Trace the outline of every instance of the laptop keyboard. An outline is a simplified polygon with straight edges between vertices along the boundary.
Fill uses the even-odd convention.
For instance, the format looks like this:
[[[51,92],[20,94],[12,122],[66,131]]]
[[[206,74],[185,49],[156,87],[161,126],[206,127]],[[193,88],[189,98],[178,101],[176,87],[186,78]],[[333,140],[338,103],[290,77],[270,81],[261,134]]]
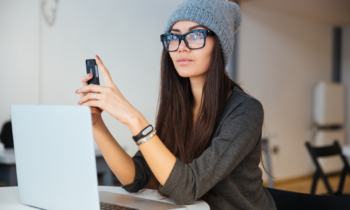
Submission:
[[[100,209],[103,210],[141,210],[139,209],[128,207],[122,206],[114,204],[104,203],[100,202]]]

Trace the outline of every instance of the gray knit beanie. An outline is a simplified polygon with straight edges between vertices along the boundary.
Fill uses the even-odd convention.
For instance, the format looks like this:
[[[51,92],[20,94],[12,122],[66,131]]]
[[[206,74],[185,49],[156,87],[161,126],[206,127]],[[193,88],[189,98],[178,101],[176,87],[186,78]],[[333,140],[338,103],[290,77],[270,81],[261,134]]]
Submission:
[[[163,33],[168,33],[174,24],[179,21],[183,20],[187,20],[196,22],[208,28],[214,32],[218,36],[221,46],[223,54],[225,67],[227,66],[230,56],[233,50],[234,39],[234,35],[238,29],[242,21],[241,16],[240,8],[236,3],[220,0],[187,0],[179,5],[172,15],[170,16]]]

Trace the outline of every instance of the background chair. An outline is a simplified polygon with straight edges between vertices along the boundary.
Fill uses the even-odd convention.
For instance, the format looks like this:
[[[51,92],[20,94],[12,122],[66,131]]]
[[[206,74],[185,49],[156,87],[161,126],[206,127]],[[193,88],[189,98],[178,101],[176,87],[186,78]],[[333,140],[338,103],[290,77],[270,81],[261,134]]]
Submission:
[[[11,121],[8,121],[4,123],[1,130],[0,135],[1,142],[3,143],[5,148],[13,148],[14,146],[13,140],[12,127]]]
[[[313,180],[311,188],[311,194],[315,194],[316,187],[318,179],[321,177],[325,185],[329,195],[342,195],[342,192],[346,175],[349,173],[350,176],[350,169],[349,164],[346,159],[344,155],[342,154],[342,150],[338,142],[336,141],[335,140],[332,146],[317,147],[311,146],[310,142],[306,142],[306,146],[313,161],[316,167],[316,170],[313,177]],[[338,190],[334,193],[332,189],[331,188],[326,176],[323,171],[319,164],[318,159],[320,157],[327,157],[332,156],[335,155],[340,155],[342,160],[344,164],[344,167],[341,173],[341,178],[339,183]]]
[[[324,195],[316,195],[299,193],[268,188],[267,188],[274,200],[277,208],[277,210],[350,210],[350,197],[343,197]]]

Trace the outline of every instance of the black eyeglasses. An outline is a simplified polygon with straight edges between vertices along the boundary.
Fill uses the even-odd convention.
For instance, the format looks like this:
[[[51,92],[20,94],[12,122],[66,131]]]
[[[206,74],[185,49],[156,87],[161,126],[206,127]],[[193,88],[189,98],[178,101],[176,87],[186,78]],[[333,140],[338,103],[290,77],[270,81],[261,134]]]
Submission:
[[[213,36],[216,34],[215,33],[209,30],[201,29],[200,30],[196,30],[190,31],[182,35],[177,34],[173,33],[167,33],[160,35],[161,41],[165,50],[168,52],[172,52],[177,51],[181,42],[183,39],[186,45],[189,49],[199,49],[204,47],[205,45],[207,35],[208,36]]]

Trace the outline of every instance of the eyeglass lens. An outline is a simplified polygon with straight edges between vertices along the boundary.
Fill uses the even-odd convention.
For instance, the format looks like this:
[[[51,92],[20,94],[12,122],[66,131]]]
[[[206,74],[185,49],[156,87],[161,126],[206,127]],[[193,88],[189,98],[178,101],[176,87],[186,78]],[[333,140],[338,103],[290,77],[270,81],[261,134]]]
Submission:
[[[204,42],[205,38],[203,33],[201,32],[194,32],[186,35],[185,38],[190,49],[202,48],[204,46]],[[163,41],[165,45],[169,51],[175,51],[178,49],[180,42],[180,40],[178,36],[174,35],[167,35]]]

